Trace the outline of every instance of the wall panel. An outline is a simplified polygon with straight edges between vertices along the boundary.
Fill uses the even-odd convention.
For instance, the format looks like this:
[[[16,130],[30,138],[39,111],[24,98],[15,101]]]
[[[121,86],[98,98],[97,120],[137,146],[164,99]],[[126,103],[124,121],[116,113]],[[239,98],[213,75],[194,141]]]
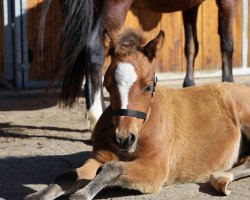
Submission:
[[[29,78],[32,80],[47,80],[51,73],[51,63],[52,59],[51,46],[51,16],[50,14],[48,15],[45,29],[44,46],[44,52],[43,59],[39,62],[40,58],[38,56],[38,44],[39,24],[41,15],[42,7],[42,0],[27,0],[28,12],[27,16],[28,20],[28,46],[33,55],[33,59],[31,63],[30,62],[30,67]]]
[[[250,66],[250,1],[248,1],[248,66]]]
[[[0,2],[0,74],[1,74],[3,73],[3,5],[1,0]],[[0,76],[0,80],[1,79],[1,75]]]

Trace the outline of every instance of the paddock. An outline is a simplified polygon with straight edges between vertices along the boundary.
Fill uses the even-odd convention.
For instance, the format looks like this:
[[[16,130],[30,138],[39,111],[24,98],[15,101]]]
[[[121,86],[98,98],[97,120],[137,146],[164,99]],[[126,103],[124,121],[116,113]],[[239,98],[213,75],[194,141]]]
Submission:
[[[0,180],[0,199],[18,200],[29,194],[41,189],[55,179],[57,175],[67,170],[81,165],[89,155],[92,149],[90,138],[91,134],[85,121],[85,100],[81,97],[73,109],[63,109],[57,106],[59,90],[46,94],[41,90],[37,89],[46,86],[48,78],[40,74],[38,68],[38,61],[36,50],[39,18],[42,0],[0,0],[0,169],[1,173]],[[131,26],[145,33],[147,39],[151,39],[161,28],[166,31],[166,41],[163,48],[163,54],[156,65],[156,69],[159,74],[160,83],[175,88],[180,88],[183,81],[186,62],[183,50],[184,44],[184,34],[181,13],[161,14],[155,14],[138,10],[130,10],[126,22],[126,27]],[[197,85],[221,81],[221,60],[219,44],[219,37],[217,33],[217,13],[215,1],[205,1],[205,5],[201,6],[198,16],[198,34],[200,45],[200,50],[195,65],[196,74],[195,76]],[[165,188],[157,195],[141,195],[136,192],[117,189],[105,191],[98,195],[96,199],[167,199],[177,200],[182,199],[235,199],[244,200],[250,198],[250,178],[234,181],[229,187],[232,192],[229,197],[223,197],[212,188],[209,183],[175,185]],[[234,68],[235,82],[243,83],[250,86],[250,42],[249,38],[250,26],[250,1],[242,0],[237,7],[234,25],[235,48],[234,57]],[[46,28],[45,47],[45,60],[46,72],[51,75],[58,48],[57,39],[57,33],[61,23],[59,14],[53,11],[58,9],[58,5],[53,5]],[[22,49],[22,59],[14,56]],[[28,60],[29,51],[33,55],[33,59]],[[13,1],[17,6],[13,9]],[[106,103],[108,104],[108,98],[106,93]],[[14,15],[13,19],[7,17]],[[23,89],[34,89],[36,90],[21,90]],[[215,10],[216,14],[211,16]]]
[[[37,90],[29,91],[13,89],[14,90],[1,90],[0,105],[0,169],[1,173],[0,180],[0,199],[17,200],[21,199],[28,194],[41,189],[55,179],[57,175],[69,168],[80,166],[89,155],[92,148],[90,138],[90,132],[87,130],[84,118],[85,107],[83,98],[81,97],[76,105],[71,109],[63,109],[58,107],[57,102],[57,97],[60,91],[54,91],[48,94],[44,94],[42,90]],[[242,200],[249,199],[250,195],[250,177],[244,179],[232,182],[229,188],[233,192],[227,197],[223,197],[215,191],[209,183],[174,185],[169,187],[165,187],[159,194],[153,195],[141,195],[136,192],[123,190],[119,189],[107,190],[98,195],[95,199],[104,199],[108,198],[117,199],[149,199],[153,200],[160,199],[171,199],[175,200],[184,199],[233,199]],[[176,88],[180,88],[182,84],[182,79],[167,81],[160,81],[161,84]],[[220,82],[220,77],[216,78],[209,78],[197,79],[198,85],[216,82]],[[236,81],[250,86],[250,76],[236,76]],[[106,92],[106,103],[108,104],[108,98]]]

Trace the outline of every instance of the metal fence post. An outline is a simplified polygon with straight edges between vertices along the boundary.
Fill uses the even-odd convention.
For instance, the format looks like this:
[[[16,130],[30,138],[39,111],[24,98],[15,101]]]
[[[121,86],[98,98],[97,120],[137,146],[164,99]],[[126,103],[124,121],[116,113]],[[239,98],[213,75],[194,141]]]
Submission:
[[[8,0],[3,0],[3,27],[3,46],[4,66],[4,78],[6,82],[7,87],[12,87],[14,82],[14,59],[13,40],[12,17],[12,1]]]
[[[19,0],[14,0],[14,11],[13,15],[14,19],[13,18],[14,26],[14,47],[15,65],[15,82],[16,88],[21,89],[23,88],[22,71],[22,39],[21,32],[22,34],[21,27],[21,1]]]
[[[28,49],[28,40],[27,23],[27,0],[21,0],[21,12],[22,20],[21,18],[22,26],[22,62],[23,82],[23,87],[24,89],[28,89],[29,75],[29,66]]]

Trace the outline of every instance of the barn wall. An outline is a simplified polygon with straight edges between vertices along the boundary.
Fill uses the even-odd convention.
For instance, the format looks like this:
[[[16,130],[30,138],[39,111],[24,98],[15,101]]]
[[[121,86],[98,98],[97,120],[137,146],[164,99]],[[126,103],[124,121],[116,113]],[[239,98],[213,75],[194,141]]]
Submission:
[[[248,66],[250,66],[250,1],[248,1]]]
[[[58,38],[60,31],[60,26],[62,23],[60,12],[58,1],[55,1],[52,3],[50,11],[48,15],[45,29],[44,48],[44,54],[43,61],[40,65],[37,52],[38,44],[39,24],[42,8],[42,4],[43,0],[27,0],[28,12],[27,19],[28,17],[28,38],[29,48],[32,53],[34,58],[30,64],[30,80],[43,80],[50,79],[50,75],[52,74],[52,70],[57,56],[57,52],[59,52],[59,47]],[[43,65],[43,68],[38,66]]]
[[[163,48],[162,54],[157,62],[155,62],[155,67],[158,72],[179,71],[185,71],[186,67],[186,62],[183,49],[185,40],[184,35],[184,31],[181,12],[162,14],[153,13],[145,10],[134,9],[129,12],[125,25],[128,27],[133,27],[143,32],[148,40],[155,37],[161,28],[166,32],[166,39]],[[45,71],[42,74],[38,67],[38,59],[36,51],[39,22],[42,0],[27,0],[28,4],[28,26],[29,48],[33,53],[34,58],[30,66],[30,80],[45,80],[51,72],[55,62],[57,53],[59,49],[58,46],[57,38],[61,21],[58,5],[54,4],[49,14],[46,27],[46,31],[44,47],[45,47],[44,58]],[[221,60],[219,36],[217,33],[218,21],[217,7],[214,0],[210,0],[204,2],[199,9],[197,26],[198,26],[199,53],[195,62],[195,68],[200,70],[215,69],[221,69]],[[234,39],[235,43],[234,60],[234,67],[241,67],[242,63],[242,1],[238,1],[234,23]]]
[[[0,73],[3,73],[3,47],[2,49],[3,45],[3,27],[2,29],[3,25],[3,8],[2,1],[0,1]]]

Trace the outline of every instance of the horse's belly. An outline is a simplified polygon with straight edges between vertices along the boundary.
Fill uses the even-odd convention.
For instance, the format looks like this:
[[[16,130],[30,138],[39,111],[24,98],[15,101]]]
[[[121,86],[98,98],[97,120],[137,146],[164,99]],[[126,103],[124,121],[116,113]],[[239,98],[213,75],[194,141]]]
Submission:
[[[155,12],[172,12],[184,10],[195,6],[200,4],[205,0],[134,0],[132,6],[132,7],[137,8],[145,9],[154,11]]]

